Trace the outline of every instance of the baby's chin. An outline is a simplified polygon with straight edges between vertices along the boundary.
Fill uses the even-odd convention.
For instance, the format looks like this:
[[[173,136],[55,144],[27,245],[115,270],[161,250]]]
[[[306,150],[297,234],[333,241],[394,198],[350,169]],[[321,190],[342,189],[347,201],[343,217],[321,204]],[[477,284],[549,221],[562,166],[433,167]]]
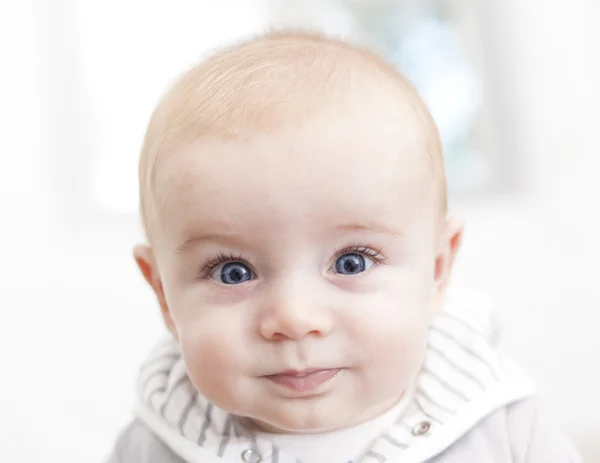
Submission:
[[[276,404],[272,407],[268,407],[262,410],[254,410],[259,413],[250,414],[247,418],[257,430],[268,433],[287,434],[308,434],[332,432],[359,424],[362,419],[347,406],[334,406],[330,403],[314,403],[310,404],[301,399],[284,405]]]

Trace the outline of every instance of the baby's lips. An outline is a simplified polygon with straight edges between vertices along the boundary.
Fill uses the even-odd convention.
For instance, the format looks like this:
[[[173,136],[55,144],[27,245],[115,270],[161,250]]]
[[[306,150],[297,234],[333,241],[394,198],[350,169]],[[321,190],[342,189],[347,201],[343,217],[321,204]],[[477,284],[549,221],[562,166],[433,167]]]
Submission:
[[[298,392],[308,392],[315,389],[336,377],[342,370],[338,368],[334,369],[313,370],[305,372],[288,372],[267,376],[267,378],[279,385]]]

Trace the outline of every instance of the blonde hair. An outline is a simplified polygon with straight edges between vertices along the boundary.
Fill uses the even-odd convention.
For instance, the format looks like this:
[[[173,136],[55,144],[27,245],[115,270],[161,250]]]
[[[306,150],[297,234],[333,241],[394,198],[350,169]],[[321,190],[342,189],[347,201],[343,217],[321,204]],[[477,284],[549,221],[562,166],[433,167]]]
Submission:
[[[425,150],[431,162],[433,176],[439,190],[440,208],[446,212],[446,183],[438,130],[427,108],[407,79],[391,65],[369,50],[338,40],[315,34],[292,32],[272,32],[217,52],[183,74],[163,97],[155,109],[148,126],[140,156],[139,171],[140,206],[142,219],[147,238],[151,241],[150,228],[157,215],[154,187],[157,166],[179,147],[187,145],[205,136],[229,139],[242,137],[246,134],[274,131],[284,123],[291,124],[323,106],[341,88],[352,86],[354,76],[359,75],[387,81],[402,91],[403,96],[413,108],[421,123],[425,142]]]

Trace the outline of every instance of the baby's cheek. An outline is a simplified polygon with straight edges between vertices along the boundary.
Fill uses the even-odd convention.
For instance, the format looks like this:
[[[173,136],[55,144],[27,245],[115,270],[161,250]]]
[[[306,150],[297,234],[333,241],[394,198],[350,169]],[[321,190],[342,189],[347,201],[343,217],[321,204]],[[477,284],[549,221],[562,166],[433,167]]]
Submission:
[[[245,354],[247,351],[243,346],[242,338],[231,328],[231,324],[211,323],[207,321],[189,325],[179,334],[184,358],[190,379],[201,394],[218,406],[229,410],[232,398],[236,396],[235,389],[240,384],[240,378],[247,367],[248,361]]]
[[[402,393],[413,386],[419,370],[421,366],[426,344],[426,338],[418,327],[412,330],[405,329],[401,326],[397,326],[398,329],[394,332],[389,331],[380,338],[380,343],[377,349],[380,355],[374,355],[373,360],[370,365],[367,379],[370,389],[377,400],[387,402],[398,398],[398,394]]]
[[[421,365],[426,348],[428,335],[427,337],[428,330],[425,324],[415,324],[412,329],[402,332],[402,340],[398,348],[398,355],[395,360],[400,363],[398,367],[403,369],[406,375],[411,378],[416,375]]]
[[[394,377],[396,381],[410,381],[417,373],[420,367],[427,343],[428,333],[428,324],[427,317],[418,310],[412,310],[412,308],[391,307],[387,310],[383,309],[376,324],[372,319],[371,324],[372,331],[368,337],[372,345],[370,350],[372,365],[376,365],[381,374],[388,374]]]

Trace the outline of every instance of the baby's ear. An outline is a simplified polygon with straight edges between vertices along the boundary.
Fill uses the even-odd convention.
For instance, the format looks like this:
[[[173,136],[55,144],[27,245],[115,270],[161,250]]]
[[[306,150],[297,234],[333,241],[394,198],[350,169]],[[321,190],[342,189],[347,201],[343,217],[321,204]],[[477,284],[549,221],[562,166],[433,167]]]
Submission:
[[[445,221],[439,237],[435,267],[434,282],[440,308],[443,303],[443,299],[450,277],[455,259],[461,245],[464,226],[463,222],[455,218],[450,218]]]
[[[155,260],[153,251],[151,247],[146,245],[136,245],[133,251],[134,258],[144,278],[154,291],[160,306],[164,322],[168,330],[177,338],[176,331],[165,296],[163,287]]]

